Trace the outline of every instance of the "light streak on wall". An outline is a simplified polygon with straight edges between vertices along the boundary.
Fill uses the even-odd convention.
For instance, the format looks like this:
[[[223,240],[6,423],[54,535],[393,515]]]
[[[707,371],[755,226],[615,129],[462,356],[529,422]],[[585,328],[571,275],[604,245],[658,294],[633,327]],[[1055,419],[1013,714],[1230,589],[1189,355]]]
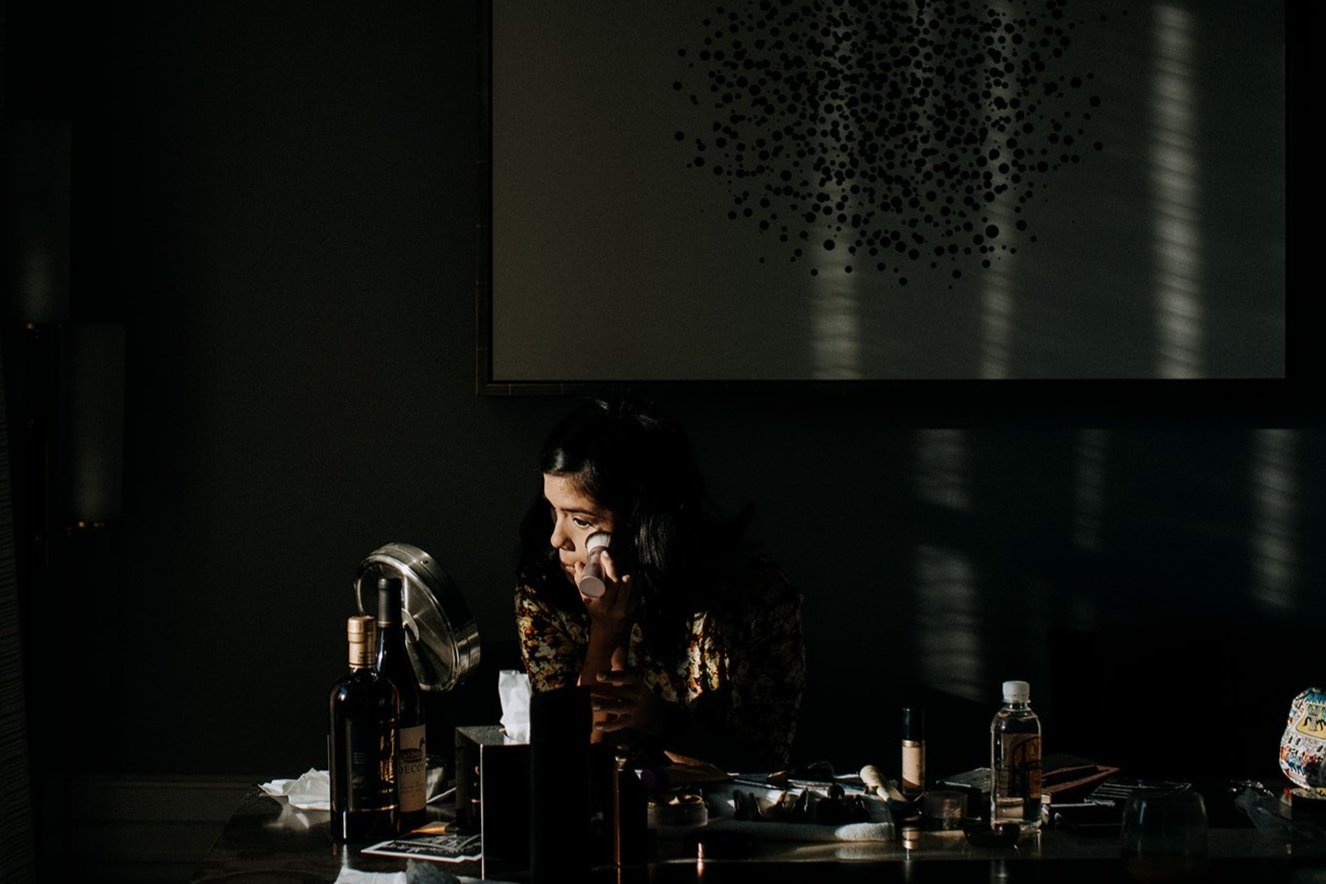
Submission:
[[[1296,603],[1295,590],[1297,556],[1294,541],[1297,517],[1295,456],[1297,439],[1291,429],[1261,429],[1254,433],[1251,484],[1253,511],[1251,542],[1252,566],[1252,590],[1256,603],[1267,612],[1281,614],[1293,612]]]
[[[812,378],[826,380],[862,378],[860,311],[858,278],[848,246],[856,240],[856,233],[845,224],[842,229],[825,238],[835,241],[835,249],[820,251],[823,243],[813,242],[808,245],[818,256],[816,263],[818,274],[812,278]],[[825,125],[836,125],[844,134],[844,142],[852,144],[856,131],[856,124],[847,112],[845,102],[838,102],[826,116]],[[844,29],[843,54],[855,59],[856,47],[850,36],[852,29]],[[831,9],[825,8],[824,27],[832,27]]]
[[[845,252],[838,256],[820,259],[818,263],[820,271],[811,284],[813,307],[812,331],[813,377],[817,379],[856,379],[862,377],[861,358],[859,294],[854,275],[845,272],[848,257]]]
[[[915,587],[917,591],[916,624],[922,673],[925,682],[955,695],[974,700],[988,700],[989,693],[984,671],[981,623],[978,615],[972,565],[960,553],[922,544],[917,550]]]
[[[1107,444],[1107,431],[1100,429],[1083,429],[1077,437],[1074,485],[1075,499],[1073,540],[1076,546],[1085,551],[1096,552],[1100,550],[1105,481],[1105,460]]]
[[[982,344],[981,377],[988,380],[1006,379],[1010,376],[1010,347],[1014,322],[1016,287],[1013,270],[1014,255],[1005,254],[1001,261],[995,263],[983,274],[982,303]],[[991,211],[991,218],[1001,230],[1011,232],[1000,237],[1007,243],[1012,238],[1014,219],[1005,206],[1010,190],[998,198]]]
[[[1014,208],[1016,190],[1010,181],[1011,167],[1000,160],[1013,150],[1007,142],[1010,135],[1017,132],[1012,126],[989,125],[990,134],[985,146],[987,153],[992,150],[999,153],[988,165],[992,176],[990,186],[996,197],[989,207],[989,218],[1000,230],[999,236],[988,244],[996,250],[988,253],[993,265],[982,274],[982,353],[980,370],[982,379],[1003,379],[1010,376],[1010,347],[1014,318],[1016,287],[1013,271],[1015,256],[1010,249],[1016,245]],[[1000,81],[1002,85],[994,90],[986,107],[995,108],[994,98],[1013,100],[1019,97],[1010,78]],[[1001,13],[1000,19],[1011,20],[1017,16],[1008,0],[1000,0],[989,5]],[[1016,46],[1005,50],[1011,55],[1017,54]]]
[[[1151,181],[1153,212],[1158,354],[1157,375],[1166,379],[1194,378],[1204,370],[1202,357],[1204,313],[1202,302],[1199,172],[1194,60],[1194,15],[1168,3],[1155,8],[1154,55],[1152,77],[1152,108]]]
[[[969,508],[967,444],[963,430],[949,428],[921,429],[917,434],[915,483],[918,498],[925,502],[952,509],[965,510]]]

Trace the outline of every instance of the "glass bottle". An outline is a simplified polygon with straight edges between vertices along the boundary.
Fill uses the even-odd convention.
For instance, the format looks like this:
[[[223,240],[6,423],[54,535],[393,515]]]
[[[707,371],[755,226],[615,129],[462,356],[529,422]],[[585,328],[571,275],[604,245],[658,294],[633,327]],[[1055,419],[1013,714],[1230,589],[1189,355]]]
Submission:
[[[925,790],[925,757],[924,712],[919,707],[905,706],[902,710],[901,761],[901,790],[904,796],[910,800],[920,797]]]
[[[372,666],[376,635],[376,621],[372,616],[358,615],[348,619],[349,669],[332,687],[329,697],[328,755],[332,835],[337,841],[352,842],[384,839],[394,834],[396,732],[400,698],[392,682],[377,675]]]
[[[997,828],[1005,824],[1016,823],[1022,830],[1037,830],[1041,821],[1041,784],[1042,764],[1041,725],[1029,702],[1030,685],[1024,681],[1007,681],[1002,684],[1003,705],[991,723],[991,826]]]
[[[400,707],[396,739],[397,830],[403,832],[418,828],[427,822],[426,797],[427,764],[425,716],[421,687],[406,648],[402,616],[403,582],[399,577],[380,577],[377,582],[378,600],[376,673],[394,684],[399,695]]]

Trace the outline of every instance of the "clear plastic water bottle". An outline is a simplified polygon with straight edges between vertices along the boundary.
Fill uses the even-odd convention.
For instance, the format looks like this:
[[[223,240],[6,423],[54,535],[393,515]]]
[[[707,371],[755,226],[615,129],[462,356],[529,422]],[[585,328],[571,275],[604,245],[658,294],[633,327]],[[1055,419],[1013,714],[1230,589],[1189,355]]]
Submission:
[[[1002,687],[1003,705],[991,723],[991,827],[998,828],[1008,824],[1016,824],[1024,830],[1038,830],[1041,820],[1041,788],[1042,764],[1041,725],[1029,702],[1030,686],[1026,681],[1004,681]]]

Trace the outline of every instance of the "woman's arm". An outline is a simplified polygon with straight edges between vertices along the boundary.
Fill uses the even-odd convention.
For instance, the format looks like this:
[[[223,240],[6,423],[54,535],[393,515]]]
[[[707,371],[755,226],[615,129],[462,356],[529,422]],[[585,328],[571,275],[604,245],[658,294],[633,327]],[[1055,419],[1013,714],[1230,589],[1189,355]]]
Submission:
[[[515,592],[516,623],[522,662],[530,679],[532,691],[540,692],[575,685],[587,642],[587,633],[583,621],[562,611],[543,598],[535,588],[522,584]]]
[[[637,673],[616,667],[611,671],[598,674],[591,691],[594,713],[594,732],[597,739],[616,732],[631,731],[644,735],[676,764],[710,763],[734,771],[776,771],[786,767],[787,756],[781,729],[775,722],[772,734],[749,735],[747,728],[732,726],[731,711],[719,694],[708,694],[694,704],[664,700],[655,694]]]
[[[596,710],[596,730],[607,733],[631,729],[645,734],[670,755],[707,761],[732,770],[781,770],[788,764],[804,687],[805,659],[800,594],[773,570],[776,579],[757,594],[747,613],[730,617],[722,644],[727,658],[724,680],[717,691],[703,692],[693,703],[666,702],[654,693],[637,673],[626,671],[624,666],[614,664],[613,671],[599,675],[592,692]]]
[[[600,557],[604,581],[604,594],[596,598],[581,595],[589,620],[589,632],[587,648],[578,679],[579,684],[594,684],[598,674],[611,670],[614,656],[619,650],[623,657],[628,649],[635,610],[634,598],[629,575],[618,575],[610,554],[605,549]],[[584,572],[583,563],[576,563],[575,579],[577,586]]]

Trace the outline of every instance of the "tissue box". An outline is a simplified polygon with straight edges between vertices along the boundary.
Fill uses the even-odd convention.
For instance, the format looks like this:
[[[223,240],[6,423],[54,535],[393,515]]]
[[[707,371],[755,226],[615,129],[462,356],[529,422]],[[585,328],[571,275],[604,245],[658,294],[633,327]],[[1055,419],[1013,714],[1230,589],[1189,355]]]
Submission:
[[[529,743],[512,740],[502,726],[457,727],[455,733],[456,807],[457,823],[464,831],[480,831],[482,848],[482,877],[487,878],[505,872],[527,869],[529,865],[530,831],[529,824],[530,770]]]

